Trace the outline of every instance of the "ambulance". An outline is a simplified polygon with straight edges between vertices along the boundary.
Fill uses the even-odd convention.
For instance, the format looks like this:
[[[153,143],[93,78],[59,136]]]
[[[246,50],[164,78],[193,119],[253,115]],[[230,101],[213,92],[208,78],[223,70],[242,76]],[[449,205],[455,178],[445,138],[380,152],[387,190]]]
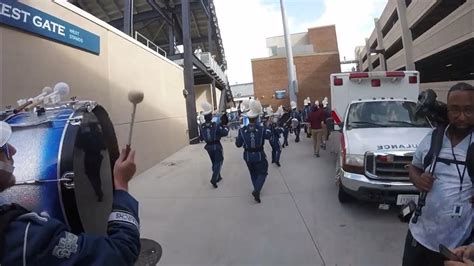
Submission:
[[[421,141],[432,128],[428,120],[415,116],[416,105],[419,92],[419,73],[415,71],[387,71],[382,72],[360,72],[331,74],[331,113],[334,124],[333,140],[335,151],[337,155],[335,176],[339,187],[338,198],[341,203],[346,203],[356,199],[364,201],[375,202],[388,207],[392,204],[402,205],[412,200],[416,202],[418,198],[418,191],[409,180],[408,169],[416,149]]]

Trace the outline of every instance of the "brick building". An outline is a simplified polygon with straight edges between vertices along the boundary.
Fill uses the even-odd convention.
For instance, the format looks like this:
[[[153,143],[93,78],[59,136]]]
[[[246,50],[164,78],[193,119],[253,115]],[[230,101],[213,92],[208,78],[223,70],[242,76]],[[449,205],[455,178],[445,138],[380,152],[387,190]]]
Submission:
[[[297,78],[298,82],[298,108],[303,107],[303,102],[306,97],[310,97],[313,103],[317,98],[321,101],[324,97],[330,98],[329,74],[341,72],[335,25],[307,29],[308,32],[292,34],[291,39]],[[261,101],[264,106],[272,104],[274,111],[276,106],[283,105],[289,106],[290,102],[287,89],[288,83],[286,52],[284,41],[284,35],[275,37],[267,38],[267,47],[270,53],[270,57],[262,58],[252,59],[252,66],[255,96]],[[274,92],[286,90],[286,97],[283,99],[277,99]]]

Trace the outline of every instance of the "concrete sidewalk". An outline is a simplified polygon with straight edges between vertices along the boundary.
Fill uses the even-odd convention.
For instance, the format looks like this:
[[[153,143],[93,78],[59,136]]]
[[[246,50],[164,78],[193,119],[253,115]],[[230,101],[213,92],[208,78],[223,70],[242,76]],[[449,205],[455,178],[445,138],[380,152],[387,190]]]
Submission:
[[[303,135],[301,143],[294,143],[294,136],[290,136],[290,146],[282,150],[281,168],[270,165],[267,179],[262,192],[262,204],[256,204],[251,194],[252,188],[249,174],[242,157],[243,149],[236,148],[232,138],[223,139],[225,158],[222,172],[223,180],[215,190],[210,183],[211,163],[202,145],[189,146],[132,180],[131,192],[140,202],[141,233],[143,237],[154,239],[163,246],[163,256],[158,265],[362,265],[400,265],[407,225],[398,222],[396,211],[381,211],[371,204],[355,204],[341,205],[337,199],[337,188],[334,183],[334,155],[323,151],[320,159],[312,156],[312,142]],[[271,151],[268,143],[264,150],[270,157]]]

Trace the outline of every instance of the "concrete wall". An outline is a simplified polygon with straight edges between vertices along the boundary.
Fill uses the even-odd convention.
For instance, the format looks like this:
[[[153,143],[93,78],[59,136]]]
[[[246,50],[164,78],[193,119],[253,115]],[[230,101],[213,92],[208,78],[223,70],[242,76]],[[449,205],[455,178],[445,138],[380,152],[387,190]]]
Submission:
[[[255,95],[254,94],[254,87],[253,83],[244,83],[246,84],[241,84],[231,85],[230,87],[234,97],[234,99],[237,98],[247,97]]]
[[[413,41],[413,56],[415,62],[453,46],[474,37],[474,1],[465,1],[467,2],[435,25],[418,38]],[[426,0],[424,1],[413,1],[407,9],[407,19],[409,29],[434,6],[438,2],[435,0]],[[402,32],[399,19],[388,33],[383,39],[382,45],[386,49],[392,46],[394,42],[401,38]],[[394,70],[406,65],[405,58],[405,50],[403,49],[391,58],[387,60],[389,70]],[[388,1],[386,6],[379,19],[381,29],[385,26],[390,16],[396,8],[396,1]],[[363,58],[367,53],[366,47],[356,51],[356,59]],[[371,34],[370,45],[375,41],[375,27]],[[367,61],[365,61],[362,67],[367,68]]]
[[[318,27],[308,29],[308,34],[309,42],[313,45],[315,53],[334,52],[338,52],[338,46],[336,32],[335,25],[330,25],[326,26]]]
[[[321,100],[325,97],[330,97],[330,84],[329,77],[331,73],[337,73],[341,72],[336,32],[334,24],[327,26],[317,27],[308,29],[307,40],[314,48],[314,53],[302,55],[294,54],[294,61],[296,69],[299,91],[297,95],[298,107],[302,108],[305,97],[310,97],[313,104],[316,99]],[[288,84],[287,64],[286,57],[277,56],[266,58],[252,59],[252,66],[254,86],[254,96],[262,101],[262,105],[272,105],[275,111],[277,106],[282,105],[290,106],[290,102],[288,93],[286,99],[279,100],[274,98],[275,90],[283,90],[287,88]]]
[[[122,147],[127,139],[132,105],[127,100],[128,90],[137,89],[144,91],[145,99],[138,107],[132,145],[137,151],[137,165],[140,172],[154,165],[188,144],[185,102],[182,92],[184,87],[183,76],[183,69],[165,58],[153,52],[139,43],[88,14],[78,15],[79,9],[70,7],[74,12],[62,6],[52,1],[25,0],[21,2],[87,30],[100,36],[100,55],[95,55],[12,28],[0,24],[0,65],[4,67],[0,68],[0,106],[14,105],[18,99],[31,97],[38,94],[44,86],[51,86],[60,81],[68,83],[71,89],[71,95],[83,99],[95,100],[106,108],[114,124],[119,143]]]
[[[297,96],[299,109],[303,106],[303,102],[306,97],[310,97],[313,103],[317,99],[321,100],[326,96],[330,99],[330,84],[329,75],[332,73],[338,73],[341,71],[340,66],[339,55],[336,51],[332,53],[323,53],[304,56],[294,56],[294,60],[296,67],[299,92]],[[274,110],[277,106],[282,105],[289,106],[290,103],[288,94],[286,99],[280,100],[274,98],[275,90],[281,90],[286,88],[288,83],[287,74],[287,67],[286,58],[280,56],[279,58],[257,59],[252,59],[252,65],[254,85],[255,97],[259,98],[263,105],[272,105]]]
[[[219,107],[219,105],[222,94],[222,91],[216,88],[215,92],[216,94],[216,98],[215,96],[216,102],[215,101],[214,106],[217,110]]]
[[[212,104],[213,104],[212,97],[211,85],[210,84],[206,84],[204,85],[197,85],[196,84],[195,89],[196,107],[198,112],[201,111],[202,111],[201,104],[204,102],[208,102]]]
[[[305,45],[309,44],[309,41],[307,32],[302,32],[304,33],[299,33],[291,34],[290,37],[292,45],[292,46]],[[266,44],[268,49],[269,48],[275,46],[279,48],[283,48],[286,46],[284,36],[274,36],[276,37],[271,37],[266,39]]]

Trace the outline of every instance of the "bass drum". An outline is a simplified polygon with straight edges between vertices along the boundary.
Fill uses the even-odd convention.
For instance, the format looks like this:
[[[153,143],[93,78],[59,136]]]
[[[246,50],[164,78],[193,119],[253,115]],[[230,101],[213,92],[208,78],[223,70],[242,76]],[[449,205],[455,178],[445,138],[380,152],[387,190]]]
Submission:
[[[84,232],[99,235],[106,235],[107,221],[112,208],[113,194],[113,166],[119,154],[116,136],[112,123],[105,109],[93,102],[87,101],[73,102],[56,107],[47,109],[40,113],[21,113],[11,116],[5,121],[12,126],[13,133],[9,142],[16,148],[15,167],[16,185],[5,191],[0,196],[1,203],[17,203],[28,209],[38,213],[45,212],[50,216],[63,222],[75,233]]]

